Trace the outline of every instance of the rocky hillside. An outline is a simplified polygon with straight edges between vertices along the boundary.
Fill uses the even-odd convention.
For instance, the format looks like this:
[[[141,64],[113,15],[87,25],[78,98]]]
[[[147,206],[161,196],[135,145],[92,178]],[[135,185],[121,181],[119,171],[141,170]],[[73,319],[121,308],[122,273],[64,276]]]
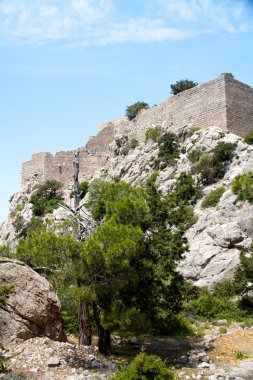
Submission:
[[[195,151],[210,154],[220,142],[226,142],[234,144],[235,150],[232,159],[224,162],[225,175],[211,184],[201,184],[201,189],[204,197],[217,188],[223,188],[221,197],[214,207],[202,208],[203,197],[194,207],[194,212],[196,216],[196,223],[188,229],[187,235],[189,250],[185,255],[183,260],[179,265],[179,269],[185,276],[199,286],[210,285],[223,279],[231,277],[239,261],[240,250],[247,251],[251,246],[253,229],[252,218],[253,206],[247,201],[238,201],[236,196],[231,189],[231,184],[237,175],[251,171],[253,166],[253,146],[245,144],[241,138],[231,133],[227,133],[214,126],[201,130],[189,125],[174,132],[177,134],[180,147],[180,154],[174,163],[168,163],[158,158],[159,144],[153,138],[149,138],[144,142],[133,141],[126,135],[117,136],[110,146],[110,151],[105,165],[92,180],[102,175],[110,180],[120,180],[125,181],[135,186],[141,185],[149,178],[152,173],[157,172],[156,182],[163,194],[170,192],[176,185],[178,176],[183,172],[191,172],[196,181],[200,178],[200,174],[194,168],[193,157]],[[20,229],[29,222],[32,216],[32,206],[29,202],[33,189],[29,184],[16,193],[12,201],[10,214],[7,221],[2,225],[0,233],[0,241],[2,245],[7,244],[14,246],[20,233]],[[62,221],[68,217],[68,213],[64,208],[60,208],[44,218],[56,222]],[[70,190],[65,190],[64,196],[67,203],[71,202],[69,195]],[[161,133],[168,132],[164,129]]]

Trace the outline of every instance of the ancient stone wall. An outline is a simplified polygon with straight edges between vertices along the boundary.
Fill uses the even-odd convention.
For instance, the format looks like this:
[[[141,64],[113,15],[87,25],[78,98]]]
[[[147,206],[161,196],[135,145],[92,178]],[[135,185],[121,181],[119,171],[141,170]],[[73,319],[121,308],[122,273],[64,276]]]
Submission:
[[[109,144],[113,141],[114,135],[127,134],[130,138],[135,138],[142,142],[145,138],[145,131],[150,127],[160,126],[164,129],[173,131],[185,125],[190,125],[202,128],[214,125],[243,137],[249,130],[253,129],[253,92],[250,87],[226,75],[222,75],[215,79],[173,96],[168,97],[165,101],[149,109],[141,111],[134,120],[130,121],[126,117],[103,124],[98,134],[90,138],[85,147],[80,150],[80,180],[89,180],[104,165],[109,149]],[[22,170],[22,183],[33,182],[41,182],[51,178],[63,182],[66,187],[72,182],[74,150],[67,152],[59,152],[54,156],[49,153],[37,153],[32,156],[32,160],[24,163]]]
[[[54,155],[45,152],[34,154],[31,160],[22,164],[22,186],[29,182],[34,184],[41,183],[49,179],[54,179],[63,183],[66,188],[73,183],[73,175],[74,171],[73,166],[73,162],[75,151],[65,151],[59,152]],[[80,175],[79,177],[80,181],[89,180],[94,176],[95,172],[103,166],[105,162],[109,144],[114,140],[114,128],[110,126],[100,131],[96,136],[90,138],[86,146],[80,149]]]
[[[252,88],[247,85],[242,83],[227,76],[225,76],[226,113],[227,125],[228,130],[240,136],[245,136],[248,131],[253,130],[253,92]]]

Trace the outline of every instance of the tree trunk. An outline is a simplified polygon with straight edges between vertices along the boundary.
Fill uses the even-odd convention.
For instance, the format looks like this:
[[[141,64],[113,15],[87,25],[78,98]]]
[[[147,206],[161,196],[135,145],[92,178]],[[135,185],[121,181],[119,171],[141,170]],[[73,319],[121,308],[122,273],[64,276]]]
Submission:
[[[104,328],[101,323],[100,320],[99,311],[97,306],[94,302],[93,307],[94,318],[97,326],[98,332],[98,348],[100,353],[104,355],[109,356],[110,354],[110,331]]]
[[[84,300],[79,300],[78,309],[78,316],[79,336],[79,345],[80,347],[84,345],[91,345],[92,341],[92,335],[90,322],[90,318],[88,306]]]

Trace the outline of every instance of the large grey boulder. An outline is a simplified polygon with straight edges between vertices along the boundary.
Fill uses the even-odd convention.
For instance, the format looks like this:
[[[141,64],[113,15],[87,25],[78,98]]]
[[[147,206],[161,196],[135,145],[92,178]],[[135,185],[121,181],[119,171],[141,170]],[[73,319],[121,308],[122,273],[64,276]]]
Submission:
[[[48,281],[42,277],[28,266],[19,261],[6,258],[0,258],[0,285],[14,284],[14,289],[9,296],[5,306],[0,309],[0,346],[5,349],[24,340],[38,336],[46,336],[56,340],[62,340],[64,336],[62,329],[60,310],[60,304],[59,300]]]

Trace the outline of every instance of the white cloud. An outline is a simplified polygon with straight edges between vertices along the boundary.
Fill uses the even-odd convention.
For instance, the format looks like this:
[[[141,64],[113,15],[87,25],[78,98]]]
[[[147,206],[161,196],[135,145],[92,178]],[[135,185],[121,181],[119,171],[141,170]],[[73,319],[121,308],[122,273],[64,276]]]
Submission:
[[[139,9],[134,17],[126,18],[124,12],[120,13],[120,8],[115,12],[117,1],[112,0],[3,0],[0,4],[0,33],[6,40],[14,38],[31,43],[45,42],[49,40],[66,40],[71,43],[83,45],[91,45],[133,42],[141,42],[175,40],[189,37],[202,33],[217,33],[221,32],[232,33],[251,29],[252,25],[244,16],[246,4],[243,0],[238,3],[229,0],[147,0],[147,6],[152,3],[156,16],[145,17],[145,9]]]

